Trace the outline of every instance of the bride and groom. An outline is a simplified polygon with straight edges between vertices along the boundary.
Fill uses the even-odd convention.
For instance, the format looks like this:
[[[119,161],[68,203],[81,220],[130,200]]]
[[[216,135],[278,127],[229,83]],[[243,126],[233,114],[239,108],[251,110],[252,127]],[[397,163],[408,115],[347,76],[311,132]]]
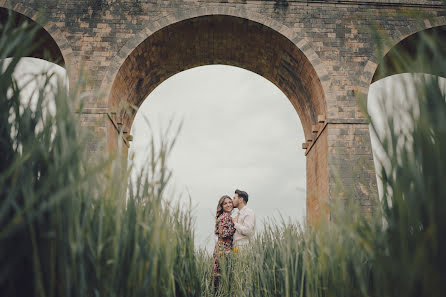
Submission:
[[[213,268],[214,286],[218,286],[218,280],[220,272],[220,267],[219,260],[224,257],[230,254],[234,251],[241,249],[249,243],[255,232],[256,220],[255,214],[251,209],[247,207],[248,199],[248,192],[236,189],[233,199],[226,195],[222,196],[219,200],[217,207],[215,228],[214,232],[217,237],[217,241],[214,249],[213,258],[214,259]],[[233,208],[238,208],[238,214],[233,219],[232,214]]]

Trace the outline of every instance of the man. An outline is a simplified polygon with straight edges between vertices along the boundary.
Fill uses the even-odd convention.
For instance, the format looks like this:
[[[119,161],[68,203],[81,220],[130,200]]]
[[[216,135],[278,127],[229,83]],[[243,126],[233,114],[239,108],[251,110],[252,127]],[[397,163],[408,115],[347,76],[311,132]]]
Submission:
[[[236,231],[233,238],[233,244],[234,248],[246,246],[255,233],[256,219],[254,212],[246,206],[248,201],[248,194],[244,191],[236,189],[233,201],[233,206],[238,208],[239,212],[235,219],[233,220]]]

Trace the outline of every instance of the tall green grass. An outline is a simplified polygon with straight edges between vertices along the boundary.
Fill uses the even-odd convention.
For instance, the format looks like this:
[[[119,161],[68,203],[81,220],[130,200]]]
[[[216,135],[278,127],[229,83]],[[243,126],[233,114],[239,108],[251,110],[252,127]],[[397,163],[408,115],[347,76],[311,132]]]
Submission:
[[[81,128],[73,106],[82,106],[80,89],[74,85],[69,95],[61,82],[55,87],[50,87],[48,74],[42,73],[44,83],[35,90],[38,104],[24,94],[13,77],[13,73],[21,57],[27,56],[33,48],[32,40],[36,30],[33,26],[24,24],[16,29],[11,20],[2,29],[0,40],[0,58],[13,57],[9,64],[0,59],[0,296],[200,296],[200,285],[193,276],[197,274],[197,266],[194,252],[192,222],[186,211],[174,204],[165,202],[163,191],[169,179],[169,172],[165,166],[168,144],[153,149],[148,170],[140,174],[135,187],[129,187],[129,172],[119,158],[91,156],[87,149],[88,132]],[[48,112],[48,106],[55,104],[55,113]],[[34,77],[41,82],[42,77]]]
[[[140,173],[134,186],[129,186],[129,171],[119,158],[91,156],[86,147],[88,133],[81,128],[72,105],[82,106],[79,86],[71,86],[70,95],[62,83],[51,89],[48,75],[43,73],[45,84],[36,88],[37,102],[34,107],[13,78],[13,72],[21,57],[29,54],[36,29],[31,26],[13,27],[11,22],[1,29],[0,58],[15,57],[7,65],[0,59],[0,296],[306,296],[310,297],[325,296],[443,296],[445,291],[446,269],[446,182],[446,108],[445,95],[434,78],[427,78],[416,85],[418,99],[406,115],[414,124],[407,135],[395,129],[394,114],[387,114],[387,132],[378,136],[384,152],[381,175],[384,185],[384,193],[376,211],[367,217],[353,216],[359,206],[332,203],[333,221],[324,223],[316,229],[287,222],[270,222],[257,236],[253,245],[222,261],[222,279],[220,288],[215,294],[212,283],[212,256],[194,248],[193,223],[188,210],[166,199],[165,191],[170,175],[165,165],[171,148],[170,142],[162,142],[159,147],[152,146],[148,170]],[[426,39],[423,46],[430,47],[436,65],[446,66],[446,58],[434,42]],[[53,100],[56,108],[54,113],[44,112]],[[394,63],[405,63],[407,58],[402,54]]]
[[[271,222],[258,234],[254,243],[237,257],[231,272],[237,280],[216,294],[220,296],[343,296],[380,296],[444,296],[446,289],[446,174],[446,96],[437,77],[425,76],[412,86],[407,85],[404,107],[394,98],[391,90],[383,92],[381,101],[385,124],[385,133],[377,132],[378,119],[370,119],[373,132],[378,136],[378,148],[384,153],[380,155],[381,170],[379,174],[383,184],[383,193],[375,211],[368,216],[353,216],[361,211],[355,203],[346,204],[336,200],[330,205],[333,221],[320,224],[317,229],[286,222]],[[428,68],[430,64],[437,69],[446,69],[445,41],[434,35],[422,35],[416,57],[404,52],[393,54],[392,70],[403,69],[410,72]],[[378,52],[392,44],[391,40],[375,32]],[[415,89],[416,100],[411,100],[410,89]],[[212,291],[205,289],[205,295],[212,295]],[[359,98],[363,103],[365,98]]]

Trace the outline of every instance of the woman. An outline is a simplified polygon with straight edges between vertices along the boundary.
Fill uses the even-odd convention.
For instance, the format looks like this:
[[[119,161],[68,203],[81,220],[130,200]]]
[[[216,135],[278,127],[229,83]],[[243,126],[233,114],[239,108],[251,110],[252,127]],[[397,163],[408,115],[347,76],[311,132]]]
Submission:
[[[232,200],[229,196],[225,195],[220,198],[217,207],[215,229],[214,231],[218,238],[217,242],[214,249],[213,257],[214,261],[213,265],[213,269],[214,289],[218,289],[220,272],[219,258],[224,257],[231,253],[233,244],[233,236],[235,232],[234,224],[232,220],[231,215],[233,208]]]

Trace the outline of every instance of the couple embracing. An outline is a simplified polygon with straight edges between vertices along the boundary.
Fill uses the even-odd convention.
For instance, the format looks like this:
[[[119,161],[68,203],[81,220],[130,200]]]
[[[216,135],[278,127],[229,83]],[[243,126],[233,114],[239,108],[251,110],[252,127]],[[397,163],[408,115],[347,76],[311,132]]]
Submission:
[[[214,249],[213,258],[214,259],[213,268],[214,288],[218,287],[220,268],[219,260],[221,257],[225,257],[235,251],[240,250],[249,243],[255,232],[256,220],[255,214],[251,209],[247,207],[248,199],[248,192],[236,189],[233,199],[226,195],[220,198],[217,207],[215,229],[214,231],[218,238]],[[234,208],[238,208],[238,214],[234,219],[232,216],[232,212]]]

